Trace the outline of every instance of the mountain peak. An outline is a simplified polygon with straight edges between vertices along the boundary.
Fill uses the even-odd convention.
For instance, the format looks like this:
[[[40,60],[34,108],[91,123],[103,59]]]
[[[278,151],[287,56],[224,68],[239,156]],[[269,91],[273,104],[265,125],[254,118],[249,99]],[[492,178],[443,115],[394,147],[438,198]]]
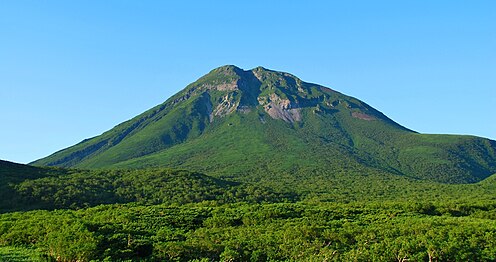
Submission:
[[[262,66],[258,66],[254,68],[250,71],[273,71],[271,70],[270,70]]]
[[[210,72],[199,79],[200,82],[204,82],[201,80],[209,80],[215,84],[222,82],[219,78],[226,78],[230,81],[240,80],[242,78],[249,78],[255,76],[261,82],[268,80],[274,82],[285,82],[284,78],[292,78],[293,81],[301,82],[301,80],[295,76],[291,74],[284,72],[277,71],[266,68],[262,66],[258,66],[250,70],[245,70],[241,68],[234,65],[225,65],[216,68],[210,71]]]
[[[208,73],[210,74],[216,74],[233,75],[237,75],[242,72],[244,71],[244,70],[234,65],[226,65],[215,68]]]
[[[203,76],[172,98],[172,106],[182,101],[202,97],[211,122],[217,118],[226,116],[237,112],[244,113],[261,110],[270,117],[274,119],[279,119],[289,123],[302,121],[302,112],[309,109],[315,112],[332,112],[339,108],[355,118],[370,121],[381,119],[392,122],[380,113],[360,101],[319,85],[304,82],[297,77],[289,73],[272,70],[259,66],[250,70],[244,70],[234,65],[225,65],[212,70]]]
[[[263,109],[271,118],[278,119],[293,123],[301,120],[301,106],[307,107],[316,106],[321,100],[330,95],[327,89],[325,90],[315,85],[305,83],[296,77],[290,74],[267,69],[263,67],[259,66],[251,70],[244,70],[232,65],[225,65],[213,70],[208,74],[200,78],[186,89],[186,97],[193,97],[195,95],[203,94],[209,98],[210,102],[206,108],[209,108],[211,121],[217,117],[222,117],[237,112],[242,112],[246,113],[255,110]]]

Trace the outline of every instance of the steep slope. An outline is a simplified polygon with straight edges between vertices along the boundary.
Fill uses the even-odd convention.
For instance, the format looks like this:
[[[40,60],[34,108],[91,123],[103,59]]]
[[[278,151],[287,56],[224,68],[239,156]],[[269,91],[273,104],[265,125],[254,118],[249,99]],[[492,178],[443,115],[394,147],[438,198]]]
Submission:
[[[89,168],[107,168],[180,167],[238,181],[272,181],[283,178],[301,181],[323,173],[330,177],[339,174],[392,174],[449,183],[477,182],[496,172],[496,142],[488,139],[466,136],[428,135],[418,134],[399,125],[363,102],[322,86],[304,82],[291,74],[269,70],[261,67],[246,71],[233,66],[223,66],[212,71],[161,104],[99,136],[84,141],[33,163],[37,165]]]

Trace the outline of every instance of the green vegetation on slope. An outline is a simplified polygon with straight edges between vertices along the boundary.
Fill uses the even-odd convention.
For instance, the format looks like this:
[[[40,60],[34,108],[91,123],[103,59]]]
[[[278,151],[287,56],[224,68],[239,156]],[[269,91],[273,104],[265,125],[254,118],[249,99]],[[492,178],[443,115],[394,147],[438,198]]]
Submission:
[[[156,153],[111,165],[116,168],[140,168],[162,166],[178,167],[205,173],[218,177],[229,178],[235,181],[255,181],[270,177],[288,176],[312,178],[311,173],[326,173],[330,176],[345,172],[350,175],[373,174],[379,172],[447,183],[468,183],[480,181],[495,171],[496,163],[495,142],[480,138],[467,136],[422,135],[401,130],[388,131],[388,125],[380,122],[364,123],[360,120],[352,119],[346,120],[344,113],[332,113],[333,116],[323,116],[304,109],[302,114],[307,120],[303,123],[292,123],[266,118],[262,124],[259,111],[242,114],[233,114],[218,120],[205,129],[204,133],[198,137]],[[373,129],[360,128],[363,124],[374,125]]]

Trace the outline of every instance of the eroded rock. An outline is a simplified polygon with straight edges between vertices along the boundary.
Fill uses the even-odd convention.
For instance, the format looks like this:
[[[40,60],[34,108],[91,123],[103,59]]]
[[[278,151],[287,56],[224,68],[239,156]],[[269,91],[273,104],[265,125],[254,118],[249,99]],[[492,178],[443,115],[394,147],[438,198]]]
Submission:
[[[367,114],[359,112],[352,112],[352,117],[357,118],[363,120],[369,121],[376,120],[376,118]]]
[[[271,94],[271,96],[267,98],[267,97],[263,98],[259,97],[259,104],[263,106],[264,110],[274,119],[281,119],[287,122],[292,123],[296,121],[301,121],[301,110],[298,106],[293,104],[289,99],[283,99],[276,94]]]

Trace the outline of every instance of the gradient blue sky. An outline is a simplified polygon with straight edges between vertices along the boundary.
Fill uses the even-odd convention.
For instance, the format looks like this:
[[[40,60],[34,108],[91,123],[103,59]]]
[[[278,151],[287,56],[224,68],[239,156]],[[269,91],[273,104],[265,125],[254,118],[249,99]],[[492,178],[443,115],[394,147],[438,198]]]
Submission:
[[[95,136],[163,101],[215,67],[231,63],[247,70],[259,66],[292,73],[305,81],[318,83],[363,100],[402,125],[422,133],[470,134],[496,139],[496,1],[424,1],[420,0],[390,1],[111,1],[44,1],[2,0],[0,6],[0,159],[26,163],[74,144],[85,138]]]

